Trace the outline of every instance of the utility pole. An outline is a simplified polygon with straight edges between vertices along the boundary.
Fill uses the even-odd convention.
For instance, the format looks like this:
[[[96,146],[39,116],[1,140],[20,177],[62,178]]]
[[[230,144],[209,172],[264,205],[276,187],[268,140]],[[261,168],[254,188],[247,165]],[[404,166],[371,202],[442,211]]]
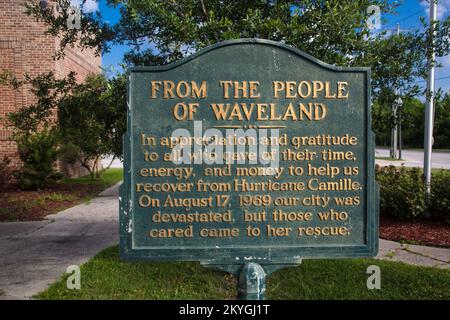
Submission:
[[[434,109],[434,95],[435,87],[434,89],[435,70],[434,66],[435,62],[434,37],[435,37],[435,24],[437,12],[437,0],[430,0],[430,39],[431,51],[428,59],[429,71],[427,82],[427,107],[425,110],[425,123],[424,146],[424,171],[426,186],[426,193],[428,197],[430,194],[431,186],[432,151],[433,137]]]

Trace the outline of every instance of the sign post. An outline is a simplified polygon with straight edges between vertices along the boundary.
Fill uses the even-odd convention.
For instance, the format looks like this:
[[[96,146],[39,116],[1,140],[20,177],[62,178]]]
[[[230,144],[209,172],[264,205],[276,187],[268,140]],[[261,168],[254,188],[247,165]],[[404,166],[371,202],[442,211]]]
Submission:
[[[238,287],[239,299],[244,300],[264,300],[266,287],[265,282],[265,272],[262,266],[256,263],[251,262],[247,263],[243,266],[238,279]]]
[[[243,299],[264,299],[266,275],[281,268],[300,264],[302,259],[319,258],[367,257],[378,254],[378,189],[374,177],[374,136],[371,129],[370,92],[370,70],[366,68],[345,68],[328,65],[291,47],[272,41],[256,39],[240,39],[216,44],[173,64],[156,67],[138,67],[128,70],[128,128],[124,140],[124,180],[120,193],[120,249],[123,260],[199,261],[204,266],[217,268],[234,274],[239,280],[239,297]]]

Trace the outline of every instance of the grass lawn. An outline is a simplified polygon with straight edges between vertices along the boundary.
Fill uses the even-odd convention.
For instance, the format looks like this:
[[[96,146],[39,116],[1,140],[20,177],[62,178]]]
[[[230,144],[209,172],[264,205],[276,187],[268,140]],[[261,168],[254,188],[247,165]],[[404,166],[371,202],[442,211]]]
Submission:
[[[417,151],[422,152],[425,150],[422,148],[415,148],[403,147],[402,150],[405,151]],[[446,148],[441,149],[437,149],[433,148],[433,153],[450,153],[450,149],[444,149]],[[391,148],[388,146],[376,146],[376,149],[383,149],[388,150]]]
[[[279,270],[267,278],[267,299],[290,299],[450,299],[450,270],[443,270],[434,268],[410,266],[402,263],[369,259],[347,259],[343,260],[306,260],[301,266]],[[39,299],[236,299],[236,280],[227,273],[202,267],[199,263],[185,262],[131,263],[120,261],[117,246],[104,250],[81,267],[81,290],[66,290],[67,275],[48,289],[35,297]],[[368,290],[366,286],[367,277],[366,270],[369,265],[378,265],[381,270],[381,290]]]
[[[87,201],[91,199],[108,187],[122,180],[123,172],[122,168],[108,169],[103,171],[99,179],[92,180],[89,175],[79,178],[62,180],[46,189],[35,191],[10,190],[0,193],[0,221],[20,221],[39,220],[49,215]]]
[[[398,159],[390,157],[375,157],[376,160],[381,160],[396,161],[405,161],[402,159]]]
[[[92,184],[101,186],[102,188],[106,188],[115,184],[123,179],[123,168],[110,168],[102,171],[99,179],[92,180],[90,176],[91,175],[87,175],[82,177],[63,180],[61,183],[68,185],[83,185]]]

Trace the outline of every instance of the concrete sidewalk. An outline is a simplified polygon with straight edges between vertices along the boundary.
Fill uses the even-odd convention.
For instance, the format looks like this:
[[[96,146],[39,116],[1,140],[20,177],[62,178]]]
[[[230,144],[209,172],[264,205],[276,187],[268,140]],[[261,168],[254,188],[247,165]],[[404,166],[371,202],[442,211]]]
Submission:
[[[380,239],[379,248],[379,253],[376,258],[377,259],[401,262],[413,265],[422,266],[436,267],[450,270],[450,248],[442,248],[422,246],[405,244],[401,244],[397,242]]]
[[[0,299],[27,299],[46,288],[63,274],[69,265],[81,265],[104,248],[118,243],[118,191],[119,183],[101,193],[100,196],[87,203],[73,207],[53,215],[48,215],[44,221],[0,223],[0,289],[3,294]]]
[[[70,265],[80,265],[105,248],[118,243],[118,184],[104,192],[89,203],[76,206],[54,215],[47,216],[45,220],[33,222],[0,223],[0,290],[4,292],[0,299],[28,299],[48,287],[48,285],[58,280]],[[382,259],[403,262],[416,265],[431,266],[450,269],[450,249],[403,245],[392,241],[380,240],[380,252],[376,259]]]

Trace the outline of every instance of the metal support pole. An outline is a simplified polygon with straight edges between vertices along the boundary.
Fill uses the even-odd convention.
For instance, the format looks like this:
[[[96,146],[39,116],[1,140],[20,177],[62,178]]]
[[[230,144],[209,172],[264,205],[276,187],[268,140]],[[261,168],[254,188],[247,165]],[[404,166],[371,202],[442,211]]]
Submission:
[[[398,145],[398,159],[401,160],[402,158],[402,127],[401,120],[399,121],[398,136],[398,140],[399,138]],[[403,114],[399,115],[402,116],[402,115]]]
[[[239,275],[238,284],[238,292],[240,300],[265,300],[265,295],[266,288],[265,281],[266,275],[264,270],[261,265],[251,262],[245,264],[242,268]]]
[[[431,189],[431,179],[432,157],[433,130],[434,98],[434,84],[435,72],[434,65],[435,61],[434,38],[434,24],[436,20],[437,8],[437,4],[435,0],[430,0],[430,21],[431,53],[429,59],[429,73],[427,83],[427,107],[425,111],[425,124],[424,147],[424,171],[426,186],[426,192],[429,196]]]
[[[398,115],[397,110],[398,108],[395,101],[394,101],[392,106],[391,107],[392,116],[393,116],[395,123],[394,127],[391,130],[391,152],[390,154],[391,158],[397,159],[398,149],[399,138],[398,136],[399,132]],[[394,83],[394,92],[396,100],[398,96],[398,90],[397,85],[398,84]],[[397,22],[396,33],[397,39],[400,35],[400,24],[398,23]],[[401,158],[400,155],[399,158]]]
[[[398,132],[397,113],[397,109],[395,105],[393,105],[392,108],[392,113],[395,120],[395,124],[392,130],[392,152],[391,157],[395,159],[397,159],[398,147],[397,148],[398,136]]]
[[[398,134],[397,132],[398,138],[398,159],[402,159],[402,134],[401,129],[402,129],[401,125],[403,109],[402,110],[403,102],[398,93],[398,90],[396,90],[396,96],[398,96],[398,97],[394,102],[395,107],[396,111],[396,120],[398,128]]]

